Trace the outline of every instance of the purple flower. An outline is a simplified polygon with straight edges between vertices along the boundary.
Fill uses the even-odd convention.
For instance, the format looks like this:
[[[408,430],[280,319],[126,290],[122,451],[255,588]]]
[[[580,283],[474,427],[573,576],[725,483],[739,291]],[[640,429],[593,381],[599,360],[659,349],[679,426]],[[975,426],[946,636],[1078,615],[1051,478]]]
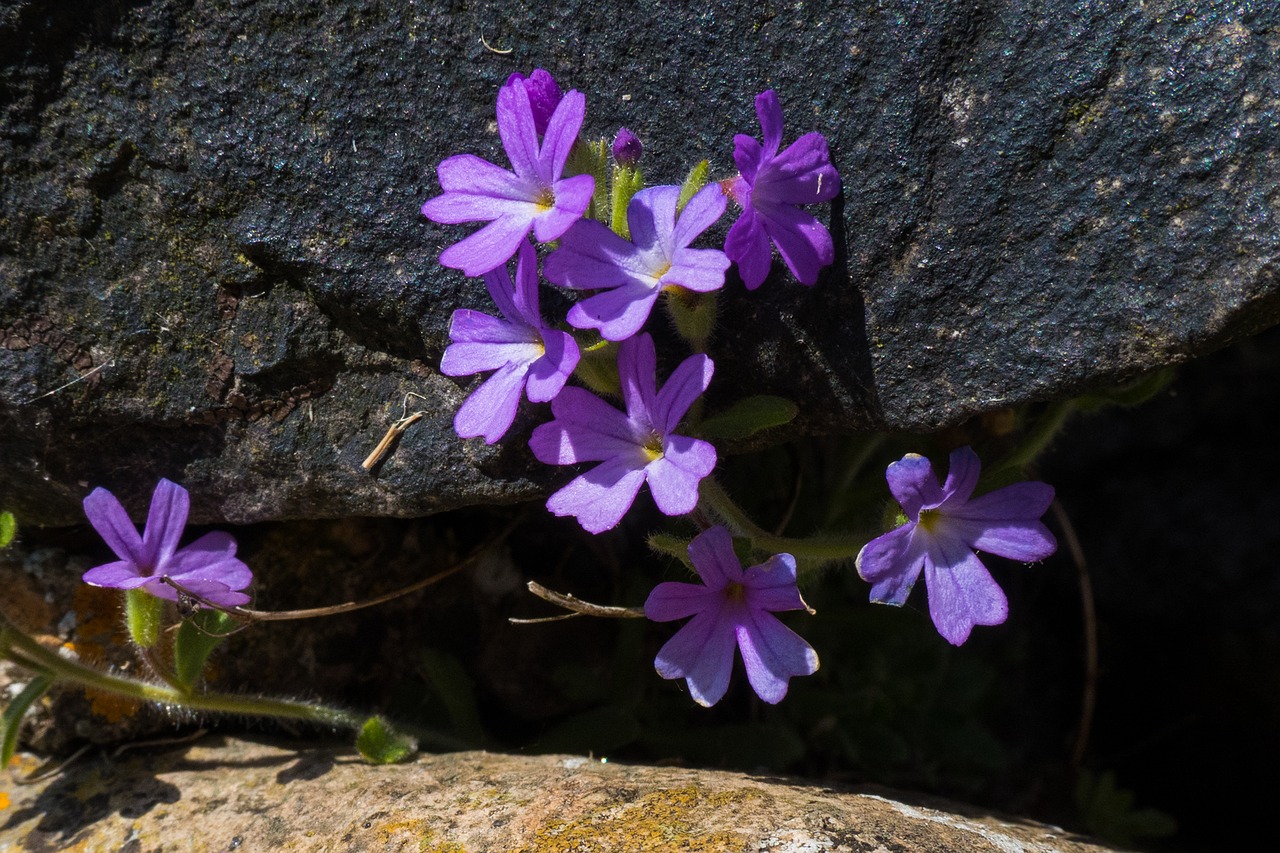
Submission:
[[[526,239],[519,243],[515,285],[504,264],[482,276],[505,321],[477,311],[461,309],[453,313],[450,330],[451,344],[442,356],[441,373],[451,376],[463,376],[491,370],[497,371],[469,395],[455,416],[455,431],[463,438],[483,436],[489,445],[499,440],[513,423],[522,391],[534,402],[546,402],[556,397],[580,360],[577,345],[569,334],[546,327],[539,314],[537,260],[535,250]]]
[[[224,531],[206,534],[184,548],[177,548],[189,512],[189,494],[184,488],[166,479],[161,479],[154,490],[144,532],[141,538],[118,499],[105,489],[97,488],[83,501],[87,519],[120,560],[92,568],[83,575],[83,580],[90,585],[128,590],[140,587],[156,597],[177,601],[178,592],[160,579],[168,577],[186,589],[226,608],[249,603],[249,596],[237,591],[250,586],[252,573],[248,566],[235,557],[236,541]]]
[[[688,245],[719,218],[728,203],[717,185],[710,185],[692,197],[677,218],[678,186],[660,186],[639,191],[632,199],[627,210],[631,243],[594,220],[577,221],[565,234],[560,246],[547,257],[543,273],[550,282],[574,289],[607,289],[572,306],[567,321],[576,328],[596,328],[605,339],[617,341],[629,338],[641,330],[662,290],[678,287],[703,293],[721,288],[730,260],[717,249],[690,249]]]
[[[561,90],[550,73],[542,69],[535,69],[528,77],[518,72],[511,75],[507,82],[519,81],[523,84],[529,98],[536,130],[539,136],[546,135],[552,115],[562,99]]]
[[[539,242],[555,240],[583,215],[592,197],[594,181],[590,174],[562,178],[562,172],[585,115],[585,96],[572,90],[554,108],[540,143],[535,109],[529,90],[532,83],[514,76],[498,92],[497,119],[499,133],[513,171],[505,170],[471,154],[456,155],[441,162],[437,171],[443,194],[427,201],[422,207],[422,214],[437,223],[489,222],[482,229],[444,250],[439,259],[445,266],[462,270],[468,276],[480,275],[508,262],[531,229]]]
[[[1021,561],[1039,561],[1054,553],[1057,541],[1040,520],[1054,498],[1054,488],[1040,482],[1015,483],[971,500],[980,472],[980,460],[970,447],[952,451],[947,479],[941,488],[929,460],[913,453],[887,467],[888,487],[909,520],[905,524],[867,543],[856,558],[860,576],[872,584],[871,601],[902,606],[923,568],[931,617],[940,634],[954,645],[963,644],[974,625],[1000,625],[1007,617],[1007,598],[974,551],[982,551]]]
[[[645,615],[653,621],[671,621],[693,616],[660,650],[654,663],[659,674],[666,679],[685,678],[694,701],[708,707],[719,701],[727,690],[733,663],[735,642],[741,652],[750,684],[763,701],[775,704],[785,698],[790,677],[813,674],[819,667],[818,656],[809,644],[770,614],[777,611],[808,609],[798,592],[795,560],[790,554],[778,554],[744,572],[733,548],[732,536],[722,527],[715,526],[698,535],[689,543],[689,555],[704,585],[673,582],[659,583],[645,602]]]
[[[815,284],[819,270],[834,261],[833,240],[825,227],[797,205],[826,201],[838,195],[840,178],[830,161],[826,139],[818,132],[807,133],[778,154],[782,135],[783,115],[776,95],[771,89],[759,95],[754,102],[763,132],[763,145],[751,136],[735,135],[734,159],[741,175],[722,183],[744,211],[726,235],[725,252],[737,265],[747,289],[757,289],[769,272],[771,261],[770,241],[776,246],[789,269],[806,286]]]
[[[642,156],[643,146],[639,138],[627,128],[623,127],[618,130],[613,142],[612,151],[614,159],[620,166],[629,167],[634,167]]]
[[[701,353],[687,358],[678,366],[661,390],[655,390],[656,355],[652,338],[645,333],[620,344],[617,366],[627,413],[622,413],[582,388],[566,387],[551,405],[555,419],[536,428],[529,441],[535,455],[543,463],[564,465],[597,460],[603,463],[579,476],[550,497],[546,507],[557,516],[573,515],[592,534],[616,527],[646,479],[658,508],[667,515],[681,515],[692,511],[698,502],[698,483],[714,469],[717,454],[709,442],[673,434],[685,412],[710,383],[714,363]]]

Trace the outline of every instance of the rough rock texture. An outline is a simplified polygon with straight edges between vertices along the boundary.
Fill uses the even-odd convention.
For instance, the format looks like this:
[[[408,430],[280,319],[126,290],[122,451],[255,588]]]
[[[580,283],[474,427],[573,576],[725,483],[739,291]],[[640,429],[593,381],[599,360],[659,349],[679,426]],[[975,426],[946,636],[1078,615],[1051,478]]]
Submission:
[[[521,757],[474,752],[425,756],[408,765],[374,768],[360,763],[350,752],[321,747],[301,751],[247,740],[209,740],[169,752],[83,759],[58,778],[25,788],[0,779],[0,795],[9,798],[0,815],[0,846],[16,843],[31,852],[69,849],[197,850],[436,851],[440,853],[575,851],[827,851],[834,853],[889,850],[1054,853],[1086,853],[1108,849],[1046,825],[992,816],[956,805],[878,789],[850,792],[785,779],[673,768],[618,766],[574,756]]]
[[[790,137],[814,128],[827,134],[847,189],[831,208],[837,265],[810,291],[778,277],[748,300],[734,281],[724,302],[727,329],[713,351],[720,365],[713,396],[729,400],[743,384],[803,400],[802,430],[931,429],[995,407],[1067,395],[1207,351],[1280,320],[1277,292],[1280,7],[1268,0],[1199,3],[994,0],[879,4],[670,4],[639,22],[615,5],[569,0],[549,6],[368,0],[318,4],[303,0],[25,0],[0,9],[0,443],[0,494],[33,521],[73,522],[86,484],[113,486],[136,508],[159,474],[184,481],[198,496],[196,518],[233,521],[360,514],[415,515],[467,504],[524,499],[545,490],[547,473],[532,467],[521,437],[542,413],[528,413],[505,448],[456,441],[449,422],[467,387],[435,372],[453,307],[486,305],[482,284],[436,266],[437,252],[466,231],[423,222],[416,208],[437,191],[434,164],[459,150],[498,157],[492,110],[497,87],[511,71],[541,66],[588,95],[588,130],[606,136],[625,123],[645,139],[648,175],[673,181],[702,155],[727,175],[734,132],[757,132],[751,97],[770,85],[782,96]],[[413,391],[425,413],[374,477],[358,466]]]

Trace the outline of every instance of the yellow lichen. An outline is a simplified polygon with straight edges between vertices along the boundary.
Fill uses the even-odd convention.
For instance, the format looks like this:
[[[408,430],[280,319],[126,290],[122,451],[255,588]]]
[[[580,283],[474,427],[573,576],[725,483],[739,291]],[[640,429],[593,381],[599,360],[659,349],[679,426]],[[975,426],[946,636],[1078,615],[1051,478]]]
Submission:
[[[525,847],[520,853],[547,853],[566,850],[584,853],[625,849],[637,853],[678,849],[690,853],[720,853],[748,850],[749,837],[731,830],[702,831],[696,828],[714,813],[720,825],[733,825],[732,817],[728,814],[734,807],[762,795],[754,790],[708,792],[698,784],[680,788],[656,791],[624,804],[616,803],[602,807],[583,817],[570,821],[552,820],[537,829],[531,845]]]

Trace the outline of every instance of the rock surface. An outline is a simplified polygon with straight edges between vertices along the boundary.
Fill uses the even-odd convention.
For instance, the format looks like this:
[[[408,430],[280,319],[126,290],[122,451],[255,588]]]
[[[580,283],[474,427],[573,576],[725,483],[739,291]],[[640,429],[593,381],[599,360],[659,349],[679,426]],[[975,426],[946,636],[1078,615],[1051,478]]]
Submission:
[[[522,437],[543,412],[528,413],[504,448],[457,441],[449,422],[467,387],[436,372],[453,308],[486,306],[482,284],[436,265],[438,252],[466,231],[424,222],[417,207],[437,191],[434,164],[460,150],[501,159],[492,123],[495,90],[510,72],[541,66],[588,95],[588,131],[607,136],[623,123],[642,135],[650,178],[671,182],[703,155],[727,175],[734,132],[757,133],[751,97],[772,86],[785,104],[788,139],[813,128],[827,134],[846,189],[830,210],[838,264],[810,291],[778,276],[749,299],[730,281],[724,309],[727,332],[715,345],[719,400],[745,386],[803,400],[801,430],[932,429],[996,407],[1068,395],[1208,351],[1280,320],[1277,279],[1280,7],[1270,2],[1106,2],[909,3],[831,8],[802,4],[674,4],[638,26],[614,5],[567,0],[552,7],[369,0],[317,5],[307,0],[24,0],[0,9],[0,440],[0,494],[33,522],[73,523],[87,484],[112,486],[138,511],[158,475],[182,481],[197,495],[194,517],[204,521],[429,513],[462,505],[525,499],[545,491],[549,474],[533,466]],[[372,477],[359,463],[401,413],[405,394],[425,414]]]
[[[68,849],[198,850],[433,851],[440,853],[575,851],[828,851],[832,853],[885,850],[1056,853],[1090,853],[1107,849],[1056,828],[881,789],[846,791],[780,778],[674,768],[618,766],[582,757],[554,756],[524,757],[474,752],[424,756],[407,765],[372,768],[348,752],[330,747],[295,748],[258,742],[207,738],[197,744],[165,752],[83,758],[60,776],[26,788],[0,781],[8,806],[0,811],[0,847],[15,844],[32,853]]]

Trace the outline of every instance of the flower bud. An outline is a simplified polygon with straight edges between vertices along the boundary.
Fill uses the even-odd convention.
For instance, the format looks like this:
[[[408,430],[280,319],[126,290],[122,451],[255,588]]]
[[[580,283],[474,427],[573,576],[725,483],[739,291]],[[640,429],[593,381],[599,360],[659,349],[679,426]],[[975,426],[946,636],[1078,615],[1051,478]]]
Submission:
[[[539,68],[534,70],[528,77],[518,72],[513,74],[510,79],[516,79],[522,81],[530,102],[536,130],[539,136],[545,135],[551,117],[562,98],[562,93],[556,82],[549,72]]]
[[[613,143],[612,151],[615,162],[620,166],[627,167],[634,167],[640,159],[643,149],[641,141],[628,129],[623,127],[618,130]]]

